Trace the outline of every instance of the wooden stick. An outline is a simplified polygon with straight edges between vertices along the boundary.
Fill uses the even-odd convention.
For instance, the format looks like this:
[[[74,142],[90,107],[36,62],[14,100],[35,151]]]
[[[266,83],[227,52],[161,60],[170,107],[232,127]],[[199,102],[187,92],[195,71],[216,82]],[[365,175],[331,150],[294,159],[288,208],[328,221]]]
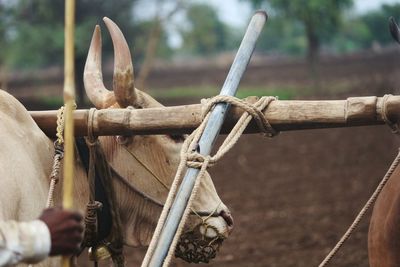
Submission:
[[[264,113],[266,117],[275,129],[279,131],[284,131],[325,128],[346,127],[384,124],[383,116],[383,97],[353,97],[346,100],[307,101],[295,100],[279,100],[273,101]],[[144,109],[108,109],[96,111],[94,115],[93,130],[95,135],[108,135],[177,134],[190,133],[199,125],[202,119],[202,104]],[[50,137],[55,137],[57,111],[30,111],[31,115],[42,130]],[[87,136],[88,118],[88,110],[78,110],[74,112],[75,130],[75,136]],[[386,112],[389,119],[394,122],[400,120],[400,96],[388,96],[386,103]],[[222,132],[227,134],[242,113],[240,109],[232,107],[223,126]],[[251,123],[246,130],[246,133],[255,133],[259,132],[255,123]],[[256,98],[250,98],[248,102],[255,102]]]
[[[64,148],[65,152],[64,161],[63,192],[63,208],[68,209],[72,209],[73,205],[73,187],[74,165],[74,131],[73,108],[75,104],[75,87],[74,64],[74,37],[75,15],[75,0],[66,0],[65,5],[65,30],[64,75],[64,88],[65,120],[64,136],[65,142]],[[62,261],[62,267],[70,267],[70,258],[67,256],[63,256]]]

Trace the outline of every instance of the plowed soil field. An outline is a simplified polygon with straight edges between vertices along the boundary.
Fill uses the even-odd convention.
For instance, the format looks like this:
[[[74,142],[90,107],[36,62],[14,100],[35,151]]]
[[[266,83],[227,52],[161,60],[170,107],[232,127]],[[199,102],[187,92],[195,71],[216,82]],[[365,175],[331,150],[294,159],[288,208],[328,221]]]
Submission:
[[[282,133],[273,139],[264,138],[258,135],[243,136],[235,148],[216,166],[210,170],[218,191],[223,201],[231,208],[235,221],[235,228],[230,238],[226,240],[217,257],[211,264],[201,266],[246,266],[250,267],[275,266],[283,267],[288,266],[304,267],[317,266],[345,231],[373,191],[396,155],[400,140],[384,126],[290,132]],[[371,213],[370,211],[353,235],[334,259],[331,266],[368,266],[367,241],[368,226]],[[139,266],[145,249],[133,249],[128,251],[129,266]],[[177,259],[173,266],[190,266]]]

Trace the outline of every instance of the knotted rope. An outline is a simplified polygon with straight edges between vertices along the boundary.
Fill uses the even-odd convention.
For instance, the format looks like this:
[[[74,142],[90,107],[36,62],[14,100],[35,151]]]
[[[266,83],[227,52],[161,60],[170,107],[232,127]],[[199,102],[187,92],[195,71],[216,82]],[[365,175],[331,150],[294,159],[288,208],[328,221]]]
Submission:
[[[328,265],[328,264],[351,235],[357,227],[367,212],[375,202],[379,195],[397,167],[400,162],[400,149],[399,152],[386,173],[371,196],[363,207],[347,230],[340,239],[334,247],[319,265],[319,267],[323,267]],[[391,121],[387,116],[387,100],[392,95],[385,95],[382,100],[382,118],[385,122],[392,130],[392,132],[396,134],[400,134],[399,129],[399,125]]]
[[[96,158],[95,147],[97,143],[97,137],[93,133],[93,120],[95,109],[91,108],[88,115],[88,135],[86,138],[86,143],[89,149],[89,160],[88,173],[89,195],[89,201],[86,206],[86,213],[84,221],[85,225],[84,238],[83,245],[87,247],[92,247],[95,251],[97,243],[97,236],[98,228],[97,213],[102,207],[102,203],[95,201],[95,166]]]
[[[274,137],[277,133],[269,123],[262,112],[266,109],[271,102],[276,99],[273,97],[262,97],[256,103],[252,105],[242,100],[229,96],[223,96],[219,95],[209,100],[203,113],[204,119],[200,125],[183,143],[180,154],[180,162],[175,177],[149,246],[141,266],[147,267],[154,252],[162,230],[176,194],[178,186],[182,180],[185,168],[190,167],[200,169],[195,181],[195,184],[182,217],[167,255],[162,266],[168,266],[171,260],[178,241],[181,234],[187,218],[190,212],[193,201],[197,193],[201,179],[206,172],[208,166],[213,165],[229,151],[238,140],[252,118],[254,118],[261,131],[270,137]],[[214,156],[204,156],[197,152],[197,145],[210,117],[212,108],[217,104],[222,102],[230,104],[243,108],[244,112],[223,143],[217,152]]]
[[[96,110],[95,108],[90,108],[88,116],[88,135],[86,139],[86,143],[89,149],[89,163],[88,174],[90,194],[89,201],[87,208],[87,214],[85,218],[86,227],[85,232],[85,245],[91,245],[94,251],[97,246],[103,244],[110,251],[113,262],[116,267],[125,267],[125,260],[123,254],[123,242],[121,216],[117,205],[115,191],[111,180],[112,174],[108,163],[105,157],[104,153],[99,144],[98,137],[94,135],[94,118]],[[98,231],[97,212],[101,207],[101,203],[95,200],[95,178],[97,174],[104,189],[110,208],[111,218],[112,216],[111,234],[106,239],[99,242],[98,237]]]
[[[57,139],[54,143],[54,147],[55,151],[54,153],[52,171],[50,175],[50,183],[47,201],[46,202],[46,208],[53,206],[53,203],[55,187],[59,180],[59,176],[61,164],[64,154],[64,140],[63,136],[65,123],[65,118],[64,113],[65,107],[63,106],[58,110],[57,117],[57,124],[56,133]]]

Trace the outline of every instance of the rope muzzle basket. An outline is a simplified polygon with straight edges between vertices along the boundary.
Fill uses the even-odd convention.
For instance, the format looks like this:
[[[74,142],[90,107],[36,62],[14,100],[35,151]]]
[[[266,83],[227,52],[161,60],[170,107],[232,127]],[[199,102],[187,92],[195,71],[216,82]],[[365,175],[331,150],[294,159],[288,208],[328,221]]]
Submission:
[[[219,234],[215,238],[209,238],[202,234],[200,230],[203,224],[199,224],[191,231],[186,232],[181,235],[175,250],[175,257],[181,258],[187,262],[194,263],[209,263],[210,260],[216,257],[217,253],[225,238],[225,237],[217,232],[219,231],[216,229],[213,230]],[[203,227],[211,227],[213,226],[207,225],[203,225]]]

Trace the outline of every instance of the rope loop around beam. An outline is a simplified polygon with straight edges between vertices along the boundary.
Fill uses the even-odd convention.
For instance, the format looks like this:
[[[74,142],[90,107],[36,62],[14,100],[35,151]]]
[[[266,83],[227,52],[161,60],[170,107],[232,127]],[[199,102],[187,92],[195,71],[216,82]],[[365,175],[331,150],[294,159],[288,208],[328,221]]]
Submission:
[[[272,137],[276,136],[279,132],[274,129],[268,121],[264,115],[263,112],[268,106],[272,101],[276,100],[276,97],[266,96],[261,97],[256,103],[252,104],[241,99],[235,97],[222,95],[219,95],[207,100],[206,105],[203,111],[203,119],[206,115],[217,103],[225,103],[230,104],[236,106],[240,108],[249,114],[255,121],[261,132],[263,132],[267,136]]]
[[[261,132],[263,132],[265,136],[272,137],[280,133],[273,128],[262,112],[268,107],[270,103],[276,99],[275,97],[261,97],[256,103],[252,104],[238,98],[230,96],[219,95],[210,99],[206,104],[203,114],[204,119],[201,125],[196,130],[197,134],[193,134],[188,137],[188,147],[182,150],[186,152],[182,156],[186,158],[186,166],[200,169],[207,160],[208,166],[206,167],[211,167],[231,149],[238,140],[247,126],[251,119],[255,120]],[[210,112],[217,103],[225,103],[234,105],[241,108],[245,111],[240,118],[214,156],[204,156],[197,152],[195,147],[198,142],[208,120]]]
[[[398,122],[392,122],[388,116],[387,108],[388,104],[387,106],[388,99],[393,95],[389,94],[387,94],[382,97],[382,118],[387,125],[391,128],[393,134],[400,134],[400,130]]]

